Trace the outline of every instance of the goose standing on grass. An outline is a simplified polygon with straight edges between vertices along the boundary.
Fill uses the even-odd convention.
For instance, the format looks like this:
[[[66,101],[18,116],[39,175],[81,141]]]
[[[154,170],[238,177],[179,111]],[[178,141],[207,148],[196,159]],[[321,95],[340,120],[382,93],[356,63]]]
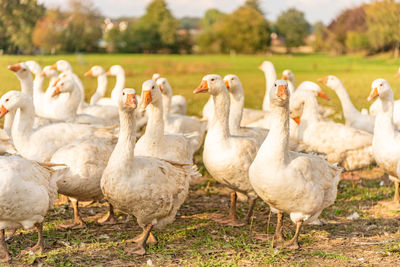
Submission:
[[[296,225],[296,231],[294,237],[284,245],[295,249],[299,248],[298,237],[303,223],[311,222],[319,216],[324,209],[333,204],[336,198],[337,190],[337,186],[340,179],[341,170],[320,157],[306,154],[292,152],[288,150],[289,130],[289,99],[290,95],[286,81],[282,80],[275,81],[270,93],[270,108],[272,119],[272,126],[268,135],[258,152],[249,170],[250,182],[256,192],[264,201],[270,205],[272,210],[278,213],[278,221],[275,234],[276,241],[283,241],[282,232],[282,225],[283,213],[289,214],[291,219]]]
[[[181,95],[173,95],[172,88],[167,79],[162,77],[159,77],[156,82],[157,84],[160,88],[162,93],[163,99],[164,111],[165,111],[171,114],[176,114],[185,115],[187,111],[187,103],[185,98]]]
[[[18,110],[20,111],[17,115],[14,120],[12,131],[12,137],[15,147],[20,155],[26,158],[43,162],[49,161],[51,157],[57,149],[76,140],[85,138],[102,137],[109,137],[114,136],[110,129],[98,128],[93,126],[69,123],[56,123],[45,125],[39,128],[33,129],[34,113],[32,98],[21,92],[17,91],[9,91],[0,98],[0,119],[8,113],[14,113]]]
[[[398,167],[400,160],[400,132],[395,127],[393,123],[393,111],[394,101],[393,92],[388,82],[383,79],[377,79],[371,85],[372,89],[368,98],[369,102],[377,97],[381,100],[377,103],[381,104],[381,105],[375,118],[375,123],[373,139],[373,153],[377,163],[388,174],[390,179],[395,183],[395,192],[392,206],[396,209],[400,209],[400,198],[399,191],[400,177],[398,174]]]
[[[120,107],[120,131],[117,144],[104,171],[101,181],[101,187],[104,194],[111,204],[120,210],[130,215],[136,216],[139,226],[143,229],[143,233],[136,238],[137,246],[125,249],[129,253],[144,255],[146,252],[146,244],[151,243],[156,241],[150,232],[154,229],[161,229],[166,225],[174,221],[177,212],[188,195],[189,183],[192,171],[190,166],[175,165],[160,159],[149,157],[139,157],[134,155],[136,135],[135,116],[135,110],[137,106],[136,94],[134,89],[124,89],[121,95],[119,107]]]
[[[0,156],[0,247],[0,262],[8,262],[10,258],[5,239],[5,229],[16,229],[21,227],[28,229],[35,227],[38,233],[38,240],[36,245],[24,252],[38,253],[44,251],[43,233],[42,235],[43,222],[48,211],[52,206],[57,197],[57,187],[56,183],[59,177],[63,175],[64,170],[55,171],[45,165],[17,156]]]
[[[267,129],[256,127],[241,127],[240,124],[242,117],[244,106],[244,94],[243,87],[239,78],[236,75],[230,74],[224,77],[224,81],[227,88],[229,92],[230,98],[229,121],[229,130],[232,135],[245,136],[249,136],[254,138],[257,142],[257,144],[261,145],[268,133]]]
[[[304,91],[291,103],[292,117],[300,117],[300,123],[298,129],[297,137],[299,142],[304,144],[307,152],[313,152],[325,154],[330,162],[339,164],[349,171],[367,167],[375,162],[372,153],[372,135],[366,132],[349,127],[342,124],[336,123],[329,121],[320,121],[318,115],[318,105],[315,97],[313,93],[308,91]],[[292,110],[302,110],[302,114],[294,114]]]
[[[340,80],[336,76],[330,75],[318,80],[331,89],[335,91],[339,98],[341,103],[345,120],[345,125],[361,130],[371,133],[373,133],[374,125],[374,117],[369,115],[361,114],[361,112],[355,108],[345,88]]]
[[[79,103],[78,111],[80,111],[88,105],[84,102],[85,92],[83,84],[79,77],[74,73],[72,67],[68,61],[64,60],[58,60],[57,62],[52,65],[52,68],[58,71],[62,74],[71,75],[74,80],[75,83],[81,93],[81,98]]]
[[[97,77],[97,81],[98,85],[96,91],[92,96],[90,100],[90,104],[92,105],[96,104],[103,99],[107,89],[107,77],[106,72],[101,66],[95,65],[96,66],[90,67],[92,68],[83,75],[86,77]],[[108,100],[110,101],[109,97]]]
[[[214,115],[211,122],[204,142],[203,159],[204,164],[207,170],[215,180],[231,189],[231,199],[229,216],[225,218],[217,218],[217,222],[226,223],[233,226],[240,226],[248,223],[251,217],[257,196],[249,181],[248,174],[248,169],[257,152],[258,147],[255,138],[231,135],[229,128],[229,94],[222,78],[219,75],[211,74],[203,77],[202,81],[199,87],[194,90],[194,93],[208,93],[212,95],[214,104]],[[248,197],[249,201],[249,210],[245,218],[245,223],[240,222],[237,217],[236,208],[237,192],[242,193]]]
[[[163,108],[163,98],[160,89],[153,80],[148,80],[143,83],[142,88],[142,99],[141,103],[142,107],[147,109],[148,117],[148,121],[144,135],[139,139],[135,146],[135,155],[140,156],[144,156],[158,158],[178,164],[187,165],[193,165],[193,151],[189,140],[181,134],[165,134],[164,131]]]
[[[57,183],[58,189],[58,193],[68,196],[72,203],[74,211],[74,220],[72,224],[60,225],[64,228],[71,228],[75,229],[84,227],[85,224],[80,215],[79,210],[79,201],[94,201],[103,199],[103,194],[100,187],[100,181],[104,170],[107,165],[110,156],[116,144],[116,138],[112,137],[110,138],[93,138],[75,141],[60,148],[52,155],[51,162],[58,164],[65,164],[67,167],[65,173]],[[112,206],[110,203],[109,208],[109,213],[103,218],[97,221],[102,224],[112,224],[116,222]]]

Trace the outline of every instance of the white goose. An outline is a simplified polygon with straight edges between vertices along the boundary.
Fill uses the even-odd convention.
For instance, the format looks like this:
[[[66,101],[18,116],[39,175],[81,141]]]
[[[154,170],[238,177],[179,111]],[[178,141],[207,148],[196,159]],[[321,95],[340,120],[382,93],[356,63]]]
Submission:
[[[270,108],[272,119],[272,126],[268,135],[257,154],[249,170],[249,174],[250,182],[254,189],[261,198],[270,205],[272,210],[278,213],[278,222],[276,227],[275,238],[279,241],[283,241],[282,232],[282,225],[283,213],[288,213],[291,219],[296,225],[296,231],[294,237],[286,245],[291,248],[299,249],[298,238],[302,224],[311,222],[319,216],[323,209],[333,204],[336,198],[337,190],[337,186],[340,179],[341,170],[318,156],[292,152],[288,150],[289,128],[289,100],[290,94],[285,80],[277,80],[270,91]]]
[[[25,252],[30,252],[35,253],[43,251],[44,247],[42,231],[43,227],[43,222],[48,211],[52,206],[57,196],[57,187],[56,182],[63,173],[63,170],[55,171],[47,167],[30,160],[25,159],[19,156],[0,156],[0,230],[0,262],[6,262],[10,260],[9,253],[6,246],[5,237],[5,229],[16,229],[21,227],[28,229],[35,227],[38,233],[38,240],[36,245]]]
[[[189,140],[181,134],[164,134],[163,105],[163,98],[159,88],[154,80],[148,80],[143,83],[142,88],[142,99],[141,104],[145,109],[147,106],[148,120],[144,135],[139,139],[135,146],[135,155],[159,158],[173,163],[187,165],[193,165],[193,151]]]
[[[292,117],[300,116],[300,123],[298,129],[297,137],[300,143],[304,143],[308,152],[315,152],[325,154],[330,162],[334,163],[338,163],[347,170],[354,170],[366,167],[375,162],[372,153],[372,135],[366,132],[349,127],[342,124],[336,123],[329,121],[320,121],[318,117],[318,105],[314,95],[308,91],[303,91],[291,104],[291,109],[296,110],[303,110],[301,115],[292,113]],[[300,106],[304,108],[295,108]]]
[[[97,77],[97,81],[98,85],[96,91],[92,96],[90,100],[90,104],[92,105],[96,104],[103,99],[107,89],[107,76],[105,70],[100,66],[96,65],[92,67],[90,67],[92,68],[83,75],[86,77]]]
[[[287,69],[282,72],[282,76],[281,78],[282,80],[286,80],[288,84],[288,87],[291,97],[295,90],[296,86],[296,82],[294,74],[291,70]]]
[[[374,80],[371,85],[372,89],[368,99],[370,101],[379,96],[381,107],[377,110],[378,112],[375,118],[375,123],[373,139],[373,153],[376,161],[379,166],[382,167],[389,177],[395,184],[395,192],[393,201],[396,208],[400,208],[400,201],[399,190],[400,178],[398,170],[398,166],[400,161],[400,132],[395,127],[393,123],[393,111],[394,101],[393,92],[388,82],[383,79]]]
[[[171,86],[166,78],[165,78],[159,77],[156,82],[157,84],[160,88],[162,93],[163,99],[164,110],[171,114],[176,114],[185,115],[187,110],[187,103],[185,98],[181,95],[173,95]]]
[[[277,78],[277,75],[273,63],[269,61],[264,61],[259,67],[259,69],[263,71],[265,76],[266,82],[266,87],[265,94],[262,107],[262,110],[267,111],[269,110],[269,105],[270,107],[269,101],[270,101],[269,97],[269,93],[274,83]]]
[[[51,65],[44,67],[41,74],[40,75],[49,79],[49,83],[48,88],[52,86],[57,79],[58,78],[58,74],[57,70],[53,69]],[[47,90],[46,91],[47,93]]]
[[[236,75],[231,74],[224,76],[224,81],[227,88],[229,92],[230,98],[229,124],[229,130],[232,135],[245,136],[249,136],[254,138],[260,146],[264,140],[268,133],[267,129],[256,127],[241,127],[240,124],[242,117],[244,106],[244,94],[243,87],[239,78]]]
[[[341,103],[345,120],[345,125],[361,130],[371,133],[373,133],[374,125],[374,117],[369,115],[361,114],[361,112],[355,108],[345,88],[339,79],[336,76],[330,75],[318,80],[327,86],[331,89],[335,91],[339,98]]]
[[[229,127],[229,94],[222,78],[218,75],[207,75],[203,78],[199,87],[195,89],[194,93],[210,93],[213,98],[215,111],[204,142],[203,159],[204,164],[207,170],[215,180],[231,189],[232,190],[229,217],[217,220],[220,222],[235,226],[244,225],[238,221],[236,213],[236,206],[237,192],[244,194],[249,198],[249,210],[245,218],[246,223],[249,223],[257,196],[248,179],[248,169],[257,152],[258,147],[255,139],[249,137],[235,136],[230,134]]]
[[[14,120],[12,132],[12,137],[15,147],[20,155],[26,158],[43,162],[49,161],[53,153],[59,148],[76,140],[84,138],[88,138],[96,136],[101,137],[111,137],[110,129],[104,129],[86,125],[69,123],[57,123],[45,125],[33,130],[34,110],[32,98],[21,92],[17,91],[9,91],[0,98],[0,118],[9,113],[14,113],[19,109],[20,111],[17,115]]]
[[[118,107],[119,95],[120,97],[121,93],[125,86],[125,72],[123,68],[119,65],[113,65],[107,70],[106,75],[110,76],[115,76],[116,78],[116,82],[114,87],[111,93],[111,98],[103,98],[98,101],[98,104],[103,105],[113,105]]]
[[[66,145],[57,150],[51,157],[51,163],[64,164],[68,167],[62,177],[57,183],[58,189],[58,193],[68,196],[72,203],[74,211],[74,222],[71,224],[61,225],[62,227],[75,229],[84,227],[85,224],[80,215],[79,210],[79,201],[94,201],[103,199],[103,194],[100,187],[100,181],[104,170],[117,141],[116,138],[88,138],[90,139],[79,140]],[[112,205],[110,205],[108,215],[98,221],[101,223],[111,224],[115,222],[114,214]]]
[[[190,176],[193,169],[180,165],[174,165],[166,161],[149,157],[136,157],[134,154],[136,134],[135,125],[135,111],[137,104],[136,95],[134,89],[124,89],[121,96],[120,105],[120,130],[118,142],[110,158],[101,180],[101,187],[104,194],[111,204],[120,210],[136,217],[138,223],[143,229],[143,233],[136,238],[137,246],[127,250],[127,252],[141,255],[145,254],[146,243],[154,240],[150,234],[152,229],[160,229],[166,225],[174,221],[177,211],[183,203],[188,194]]]

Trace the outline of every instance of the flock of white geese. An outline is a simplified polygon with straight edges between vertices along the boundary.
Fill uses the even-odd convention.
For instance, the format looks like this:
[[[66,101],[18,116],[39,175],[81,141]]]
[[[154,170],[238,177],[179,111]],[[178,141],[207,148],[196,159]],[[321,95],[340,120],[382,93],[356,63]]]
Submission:
[[[247,224],[251,218],[254,205],[258,198],[264,200],[278,217],[274,239],[275,245],[298,249],[298,237],[303,224],[316,223],[323,209],[334,203],[342,169],[350,171],[377,164],[391,177],[396,187],[394,201],[399,204],[400,116],[400,102],[395,102],[390,84],[383,79],[373,80],[368,100],[377,99],[368,111],[360,111],[355,108],[344,86],[336,76],[326,76],[319,81],[336,92],[342,104],[345,124],[336,123],[327,118],[329,110],[317,104],[316,96],[328,98],[317,83],[306,81],[297,86],[291,70],[283,71],[282,79],[278,80],[273,64],[267,60],[260,65],[266,76],[266,91],[262,110],[244,108],[244,89],[237,75],[220,76],[213,74],[204,76],[194,93],[208,93],[211,97],[204,107],[202,119],[186,115],[187,104],[184,97],[172,94],[172,89],[166,78],[157,74],[143,83],[140,98],[132,88],[125,88],[125,74],[122,66],[114,65],[106,71],[101,66],[93,66],[84,76],[97,77],[98,86],[88,105],[84,100],[84,86],[67,61],[59,60],[55,64],[43,68],[34,61],[21,62],[8,67],[20,81],[21,91],[9,91],[0,98],[0,118],[5,117],[4,128],[0,133],[0,256],[2,261],[9,261],[10,257],[5,240],[5,229],[36,228],[38,232],[38,243],[27,251],[35,253],[44,250],[42,231],[44,217],[60,193],[68,197],[74,208],[74,224],[61,226],[77,228],[86,226],[79,213],[78,201],[108,200],[110,212],[98,223],[115,223],[114,208],[135,217],[144,232],[134,239],[135,244],[127,248],[127,252],[142,255],[146,253],[146,244],[157,242],[151,231],[173,222],[178,211],[188,195],[190,183],[201,176],[193,160],[193,155],[204,143],[203,162],[207,170],[214,179],[231,190],[229,215],[212,218],[220,223],[236,226]],[[289,214],[296,227],[295,236],[285,243],[282,233],[283,214]],[[239,219],[236,213],[237,194],[249,200],[249,209],[245,218]],[[105,97],[108,75],[116,75],[116,83],[110,98]],[[47,88],[43,90],[45,78],[51,79]],[[140,136],[140,130],[145,126],[144,134]]]

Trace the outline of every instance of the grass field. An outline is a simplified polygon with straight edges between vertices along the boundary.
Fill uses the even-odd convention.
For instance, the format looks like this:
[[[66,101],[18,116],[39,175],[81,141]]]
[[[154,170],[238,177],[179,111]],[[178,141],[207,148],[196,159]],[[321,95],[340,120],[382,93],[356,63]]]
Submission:
[[[46,251],[38,255],[18,256],[21,249],[34,245],[38,236],[32,231],[20,230],[8,240],[7,244],[14,258],[12,264],[28,264],[37,263],[60,266],[118,266],[154,265],[201,266],[248,266],[269,265],[306,266],[325,265],[354,266],[365,265],[396,266],[400,260],[399,212],[386,209],[380,202],[390,200],[393,195],[393,185],[379,168],[375,167],[358,173],[362,179],[358,181],[340,181],[337,202],[324,211],[320,217],[328,224],[321,226],[306,226],[300,238],[301,250],[273,249],[270,241],[263,241],[253,238],[256,234],[265,233],[271,238],[274,231],[276,217],[270,215],[268,206],[260,200],[257,204],[251,225],[237,228],[219,225],[208,218],[212,213],[226,211],[228,206],[228,191],[210,178],[199,163],[204,175],[203,179],[191,188],[190,195],[179,212],[176,221],[164,229],[155,233],[159,244],[150,246],[146,256],[131,256],[126,254],[124,249],[130,239],[141,232],[135,220],[126,218],[124,214],[118,213],[118,224],[111,226],[102,226],[95,223],[106,211],[106,205],[96,204],[81,208],[83,218],[87,223],[87,228],[76,230],[63,230],[58,225],[72,219],[72,209],[58,203],[48,214],[44,229]],[[30,59],[37,60],[42,66],[54,63],[57,59],[64,58],[71,62],[76,73],[81,76],[86,89],[87,101],[96,88],[96,81],[92,78],[83,78],[83,73],[96,63],[106,68],[114,64],[121,64],[127,72],[127,87],[134,87],[140,92],[142,82],[157,71],[168,78],[176,94],[183,94],[188,100],[190,114],[200,115],[202,107],[209,96],[192,94],[193,89],[198,85],[205,74],[216,73],[223,75],[230,73],[238,74],[246,90],[246,106],[260,109],[265,90],[264,74],[256,68],[264,60],[271,60],[275,65],[278,75],[287,68],[295,72],[297,83],[306,80],[315,81],[320,77],[330,74],[338,76],[344,84],[357,108],[367,108],[369,104],[366,99],[370,91],[371,82],[377,78],[386,78],[395,90],[395,96],[400,97],[400,79],[396,80],[393,76],[400,62],[382,57],[364,59],[358,56],[331,57],[324,55],[264,56],[200,56],[138,55],[70,55],[65,56],[4,56],[0,57],[0,95],[9,90],[19,90],[19,83],[14,74],[6,69],[7,65]],[[333,91],[323,87],[332,101],[319,100],[321,104],[331,106],[340,114],[341,110],[339,102]],[[290,238],[294,233],[294,226],[286,216],[284,223],[285,238]],[[239,210],[241,217],[247,210],[247,204],[241,203]],[[108,94],[114,85],[114,79],[110,77]],[[347,217],[355,212],[360,216],[355,220]]]

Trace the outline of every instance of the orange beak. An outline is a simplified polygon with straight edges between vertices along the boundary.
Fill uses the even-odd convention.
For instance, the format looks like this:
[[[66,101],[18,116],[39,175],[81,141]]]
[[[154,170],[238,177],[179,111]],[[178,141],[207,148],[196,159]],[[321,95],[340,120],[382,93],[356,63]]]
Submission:
[[[379,96],[379,94],[377,88],[374,88],[371,92],[368,98],[368,101],[370,101]]]
[[[4,106],[3,104],[0,109],[0,119],[4,117],[8,112],[8,111]]]
[[[162,91],[163,91],[163,89],[162,84],[158,84],[159,89]]]
[[[287,99],[288,95],[288,93],[287,86],[285,85],[279,85],[278,87],[277,96],[283,99]]]
[[[55,87],[57,84],[61,79],[62,78],[57,78],[57,79],[53,84],[52,86]]]
[[[293,118],[292,118],[297,124],[298,126],[300,123],[300,117],[298,116]]]
[[[145,90],[144,92],[143,90],[142,97],[142,102],[145,108],[146,107],[152,102],[152,100],[151,94],[150,90]]]
[[[53,63],[55,64],[51,65],[51,69],[57,70],[57,63]]]
[[[16,72],[20,70],[22,68],[20,64],[18,62],[17,64],[11,65],[8,66],[8,69],[14,72]]]
[[[128,106],[132,108],[136,108],[137,106],[136,95],[134,94],[127,94],[126,101],[125,100],[125,105]]]
[[[326,85],[328,81],[328,78],[330,77],[327,76],[319,79],[318,78],[318,82],[320,82]]]
[[[230,85],[228,81],[226,79],[224,82],[228,90],[229,88],[230,90]]]
[[[93,77],[93,73],[92,70],[90,70],[84,73],[85,78],[86,77]]]
[[[400,71],[396,72],[398,73],[395,73],[394,77],[396,78],[400,76]]]
[[[40,73],[40,77],[42,77],[46,76],[46,75],[45,71],[43,71]]]
[[[321,90],[322,91],[318,92],[318,96],[327,100],[330,100],[329,96],[323,91]]]
[[[288,80],[288,76],[286,75],[282,75],[281,79],[284,80]]]
[[[56,87],[51,96],[52,97],[53,97],[60,94],[61,92],[59,87]]]
[[[111,70],[109,68],[106,72],[107,77],[108,76],[112,75],[111,72]]]
[[[193,91],[194,94],[203,93],[208,93],[209,87],[208,89],[208,84],[206,80],[202,80],[201,84]]]
[[[260,64],[258,68],[260,70],[262,70],[262,64]]]

